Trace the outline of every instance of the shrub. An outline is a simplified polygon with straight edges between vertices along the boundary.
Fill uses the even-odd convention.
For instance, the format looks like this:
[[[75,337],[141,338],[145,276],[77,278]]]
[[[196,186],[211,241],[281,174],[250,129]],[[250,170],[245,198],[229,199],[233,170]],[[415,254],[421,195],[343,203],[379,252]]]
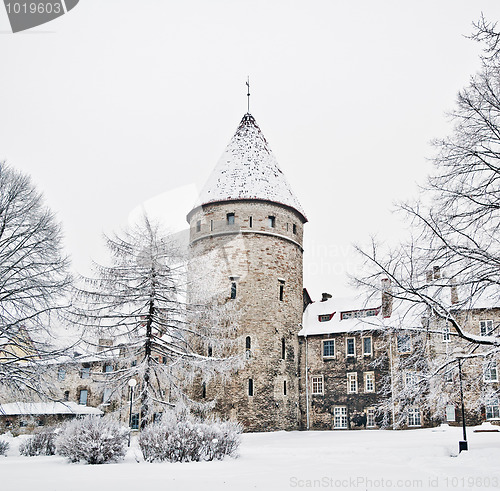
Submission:
[[[56,451],[56,447],[55,443],[56,435],[53,428],[50,428],[34,435],[30,437],[21,444],[19,448],[20,454],[26,456],[49,455],[55,455]]]
[[[0,440],[0,456],[6,456],[6,454],[8,450],[10,445],[9,442],[2,440]]]
[[[203,422],[190,418],[179,420],[175,416],[156,424],[151,425],[141,432],[139,439],[139,444],[145,460],[149,462],[161,461],[178,462],[184,462],[221,459],[228,455],[236,458],[242,430],[241,424],[235,422],[212,420],[207,422]]]
[[[123,458],[127,450],[128,434],[128,429],[122,426],[115,420],[108,417],[85,417],[87,418],[72,420],[64,425],[56,442],[57,450],[59,454],[67,457],[73,462],[83,461],[92,464],[100,464],[117,461]]]

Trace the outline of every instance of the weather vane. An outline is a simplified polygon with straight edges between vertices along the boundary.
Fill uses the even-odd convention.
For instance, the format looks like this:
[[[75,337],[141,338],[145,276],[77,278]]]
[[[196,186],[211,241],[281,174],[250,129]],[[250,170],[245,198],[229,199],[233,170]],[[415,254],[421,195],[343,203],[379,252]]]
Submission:
[[[249,109],[250,99],[250,88],[249,77],[247,77],[246,85],[247,87],[247,113],[250,113]]]

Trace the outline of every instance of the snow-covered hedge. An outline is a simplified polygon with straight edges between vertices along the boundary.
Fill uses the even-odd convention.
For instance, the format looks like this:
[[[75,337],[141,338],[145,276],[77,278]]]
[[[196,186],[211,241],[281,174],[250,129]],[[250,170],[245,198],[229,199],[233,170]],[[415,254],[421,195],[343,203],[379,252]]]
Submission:
[[[0,440],[0,456],[6,456],[6,454],[8,450],[10,445],[9,442],[2,440]]]
[[[83,461],[92,464],[101,464],[121,460],[124,456],[127,449],[128,435],[128,429],[122,426],[115,420],[109,417],[84,417],[86,418],[73,420],[64,425],[56,442],[57,450],[59,454],[67,457],[73,462]]]
[[[202,422],[191,418],[181,420],[173,417],[149,426],[140,433],[139,444],[145,460],[149,462],[161,461],[182,462],[223,459],[226,455],[236,457],[239,445],[242,428],[240,424],[235,422],[214,420],[206,422]]]
[[[56,434],[53,428],[48,428],[26,439],[19,447],[20,454],[26,456],[49,455],[55,455],[56,451],[56,446],[55,442],[56,438]]]

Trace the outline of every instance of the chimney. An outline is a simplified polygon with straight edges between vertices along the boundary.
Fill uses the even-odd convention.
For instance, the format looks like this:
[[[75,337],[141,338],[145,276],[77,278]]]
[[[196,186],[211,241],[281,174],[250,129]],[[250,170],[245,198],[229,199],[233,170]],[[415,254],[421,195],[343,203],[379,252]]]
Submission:
[[[322,293],[322,298],[321,302],[327,301],[328,299],[332,298],[332,295],[328,293]]]
[[[450,288],[451,304],[453,305],[457,304],[459,301],[457,286],[456,281],[453,277],[450,280],[450,284],[451,290]]]
[[[381,282],[381,293],[382,291],[381,300],[381,310],[383,318],[387,318],[391,317],[393,304],[393,298],[391,294],[391,280],[387,278],[383,278]]]

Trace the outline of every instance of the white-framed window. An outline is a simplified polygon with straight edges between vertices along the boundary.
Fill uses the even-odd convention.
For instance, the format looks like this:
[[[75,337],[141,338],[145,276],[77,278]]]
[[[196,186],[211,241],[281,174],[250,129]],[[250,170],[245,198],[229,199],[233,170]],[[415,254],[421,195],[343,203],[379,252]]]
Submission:
[[[372,337],[370,336],[369,336],[361,338],[363,339],[363,355],[366,356],[371,356],[372,354]]]
[[[365,392],[375,392],[375,376],[374,372],[365,372],[364,375],[364,388]]]
[[[498,396],[494,396],[490,398],[485,406],[486,419],[488,420],[495,419],[500,419],[499,403]]]
[[[81,370],[81,378],[84,379],[89,378],[90,376],[90,367],[83,367]]]
[[[60,381],[64,381],[66,376],[66,369],[61,367],[58,371],[58,380]]]
[[[331,358],[335,357],[335,340],[333,339],[327,339],[322,341],[322,346],[323,358]]]
[[[415,371],[409,371],[411,370],[407,371],[406,371],[404,375],[405,377],[404,382],[405,380],[405,387],[412,388],[416,386],[417,384],[417,376]]]
[[[421,419],[420,408],[416,407],[411,407],[409,408],[408,409],[408,426],[421,426]]]
[[[447,405],[446,408],[446,421],[449,422],[454,422],[456,421],[455,406],[453,405]]]
[[[497,382],[498,380],[498,376],[497,365],[496,360],[489,360],[484,362],[483,368],[484,380],[486,382]]]
[[[397,349],[398,353],[407,353],[411,352],[411,338],[409,334],[398,334],[397,337]]]
[[[347,373],[347,393],[357,393],[358,391],[357,377],[357,373],[355,372],[350,372],[352,373]]]
[[[377,426],[376,425],[375,417],[376,411],[375,413],[375,408],[371,407],[367,408],[366,407],[365,413],[366,411],[366,427],[368,428]]]
[[[450,342],[451,338],[450,333],[450,328],[447,326],[443,328],[443,342]]]
[[[344,406],[340,407],[334,407],[334,428],[339,429],[347,429],[348,425],[347,424],[347,408]]]
[[[112,389],[110,388],[104,388],[103,393],[103,403],[109,403],[110,399],[111,399]]]
[[[312,394],[315,395],[323,395],[324,393],[324,384],[323,375],[318,375],[320,376],[312,376],[311,378],[312,390]]]
[[[493,330],[493,320],[484,320],[480,321],[480,335],[482,336],[486,336],[490,335]]]
[[[349,357],[355,357],[355,338],[351,337],[346,339],[346,356]]]

